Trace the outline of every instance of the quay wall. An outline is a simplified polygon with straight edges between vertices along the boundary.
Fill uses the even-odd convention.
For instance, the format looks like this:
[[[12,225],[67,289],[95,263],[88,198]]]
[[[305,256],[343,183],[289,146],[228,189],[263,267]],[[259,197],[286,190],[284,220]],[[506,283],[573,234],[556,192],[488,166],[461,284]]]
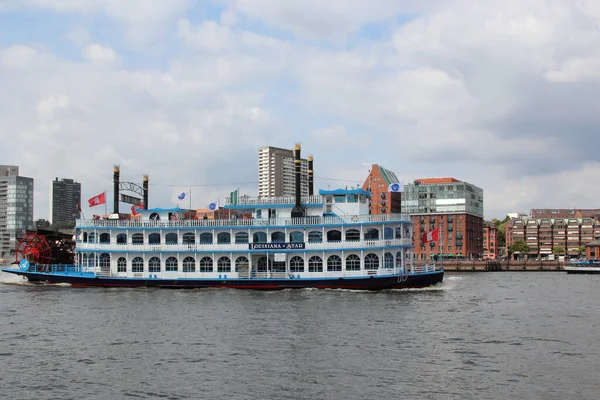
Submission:
[[[538,271],[558,272],[563,271],[564,262],[552,261],[495,261],[491,262],[481,261],[471,261],[466,260],[462,261],[445,261],[441,264],[445,271],[454,272],[484,272],[507,271],[520,271],[524,272],[531,271],[540,272]]]

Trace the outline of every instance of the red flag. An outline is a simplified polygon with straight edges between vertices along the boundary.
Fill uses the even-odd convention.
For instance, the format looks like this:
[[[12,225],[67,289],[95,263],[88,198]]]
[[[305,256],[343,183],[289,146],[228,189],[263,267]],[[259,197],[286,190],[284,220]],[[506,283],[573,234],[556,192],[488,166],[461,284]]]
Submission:
[[[136,205],[132,205],[131,210],[131,214],[135,216],[136,215],[140,213],[136,210],[137,205],[136,207]]]
[[[90,207],[96,206],[102,204],[106,204],[106,201],[105,192],[98,195],[94,196],[88,200],[88,204],[89,206]]]
[[[424,234],[422,238],[422,242],[425,243],[426,243],[439,240],[439,233],[438,229],[435,229]]]
[[[82,212],[81,203],[79,202],[77,202],[77,206],[76,204],[77,210],[78,212]]]

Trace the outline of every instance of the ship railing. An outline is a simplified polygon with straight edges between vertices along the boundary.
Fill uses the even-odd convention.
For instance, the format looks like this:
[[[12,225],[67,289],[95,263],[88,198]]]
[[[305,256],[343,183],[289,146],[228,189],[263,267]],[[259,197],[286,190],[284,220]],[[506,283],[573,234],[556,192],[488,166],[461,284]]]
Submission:
[[[92,271],[80,265],[68,264],[37,264],[33,265],[30,265],[28,272],[48,273],[52,274],[75,275],[83,275]]]
[[[109,228],[183,228],[188,227],[192,228],[201,227],[242,227],[279,226],[283,227],[288,226],[329,225],[352,224],[397,222],[401,222],[410,223],[410,218],[409,214],[398,214],[364,215],[311,216],[293,218],[239,218],[217,219],[155,221],[119,220],[102,219],[98,220],[90,219],[78,219],[75,225],[79,228],[95,227],[100,228],[104,227]]]
[[[436,265],[432,264],[426,264],[424,265],[415,265],[414,264],[412,273],[424,273],[435,272],[436,270]]]
[[[78,242],[76,249],[78,251],[97,250],[102,251],[134,251],[157,252],[170,252],[183,251],[190,252],[221,251],[225,252],[232,251],[250,251],[248,243],[218,243],[170,244],[127,244],[105,243],[92,243]],[[400,239],[386,239],[354,241],[316,242],[305,242],[305,246],[304,250],[308,251],[315,250],[319,250],[361,248],[367,249],[381,247],[387,247],[412,246],[412,240],[407,238]],[[266,250],[251,250],[254,252]]]
[[[245,206],[255,206],[275,204],[284,204],[295,205],[295,196],[274,196],[272,197],[262,197],[258,198],[244,197],[238,197],[237,201],[232,202],[230,198],[225,198],[225,206],[236,206],[240,207]],[[322,196],[318,195],[312,195],[310,196],[301,196],[301,204],[322,204]]]

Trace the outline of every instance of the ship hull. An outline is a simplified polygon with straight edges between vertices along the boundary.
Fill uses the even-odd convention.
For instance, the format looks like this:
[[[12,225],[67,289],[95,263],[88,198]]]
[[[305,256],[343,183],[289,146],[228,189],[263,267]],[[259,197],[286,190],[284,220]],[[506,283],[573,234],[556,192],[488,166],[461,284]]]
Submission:
[[[600,274],[600,267],[582,267],[576,266],[578,267],[564,267],[564,270],[569,274]]]
[[[343,278],[328,278],[248,279],[158,279],[116,278],[96,276],[82,276],[47,273],[30,272],[13,269],[7,269],[3,271],[26,277],[30,282],[46,282],[52,284],[67,283],[74,287],[149,287],[182,289],[187,288],[222,288],[268,290],[313,288],[322,289],[382,290],[389,289],[399,289],[422,288],[437,284],[443,281],[444,271],[436,271],[427,273],[411,274],[401,277],[395,275]]]

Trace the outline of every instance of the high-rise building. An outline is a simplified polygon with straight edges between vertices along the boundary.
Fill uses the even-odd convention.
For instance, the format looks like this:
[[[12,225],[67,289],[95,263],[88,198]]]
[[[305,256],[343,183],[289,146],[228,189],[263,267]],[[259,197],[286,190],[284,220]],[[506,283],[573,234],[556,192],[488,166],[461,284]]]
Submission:
[[[291,150],[268,146],[259,149],[258,156],[258,198],[278,196],[295,196],[294,155],[292,150]],[[301,196],[306,196],[309,194],[308,183],[308,159],[301,159]]]
[[[402,212],[410,214],[413,223],[414,257],[421,260],[427,260],[441,254],[448,256],[475,259],[483,257],[483,190],[475,185],[452,178],[416,179],[413,184],[406,184],[403,188],[401,208]],[[439,240],[424,243],[422,239],[425,233],[437,229],[439,233]]]
[[[33,178],[18,176],[19,170],[17,166],[12,166],[0,165],[0,258],[7,259],[14,255],[14,251],[20,239],[26,235],[26,230],[32,230],[34,226],[33,221]]]
[[[372,195],[370,201],[369,214],[380,214],[401,213],[401,192],[389,192],[389,185],[400,182],[395,173],[377,164],[373,164],[368,176],[361,189],[371,192]]]
[[[81,184],[71,179],[61,179],[59,182],[58,177],[50,183],[49,217],[50,223],[73,222],[81,216],[77,206],[81,201]]]

